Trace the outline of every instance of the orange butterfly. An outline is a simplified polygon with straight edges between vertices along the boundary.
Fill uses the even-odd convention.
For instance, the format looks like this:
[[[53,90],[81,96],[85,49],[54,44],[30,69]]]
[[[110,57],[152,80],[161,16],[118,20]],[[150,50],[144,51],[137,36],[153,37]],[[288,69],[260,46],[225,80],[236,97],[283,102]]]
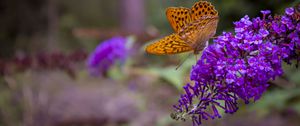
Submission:
[[[163,38],[158,41],[151,44],[146,47],[146,51],[147,53],[159,55],[174,54],[191,51],[194,51],[194,54],[199,54],[199,52],[203,50],[207,45],[209,39],[215,35],[216,30],[219,17],[218,18],[218,13],[210,2],[204,1],[199,1],[194,4],[191,9],[182,7],[169,7],[166,11],[166,15],[168,20],[175,32],[172,34]]]

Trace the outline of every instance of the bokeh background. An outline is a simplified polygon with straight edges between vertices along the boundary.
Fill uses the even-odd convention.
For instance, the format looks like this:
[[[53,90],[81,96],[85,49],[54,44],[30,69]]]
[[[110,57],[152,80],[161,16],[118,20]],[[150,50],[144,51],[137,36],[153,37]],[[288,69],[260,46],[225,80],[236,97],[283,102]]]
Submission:
[[[165,16],[165,8],[172,6],[179,6],[190,7],[198,0],[0,0],[0,114],[0,126],[115,126],[168,126],[191,125],[191,122],[179,122],[171,119],[169,115],[172,111],[172,105],[176,103],[182,91],[182,86],[189,81],[189,72],[191,67],[196,61],[193,57],[189,57],[177,71],[176,66],[186,58],[187,54],[168,56],[157,56],[146,54],[143,49],[146,44],[173,32]],[[300,126],[300,72],[298,68],[284,64],[285,74],[274,81],[270,81],[271,86],[261,99],[253,103],[246,105],[240,102],[240,108],[238,112],[232,115],[225,115],[220,119],[205,122],[205,125],[224,126],[262,126],[266,125],[275,126]],[[268,9],[277,14],[283,14],[286,7],[294,6],[300,0],[210,0],[219,12],[220,19],[217,31],[217,35],[225,31],[233,31],[233,23],[246,15],[253,17],[261,16],[260,11]],[[100,42],[115,36],[133,37],[136,41],[132,47],[130,55],[126,63],[121,68],[117,67],[112,68],[106,77],[92,76],[88,73],[86,66],[86,59],[88,55]]]

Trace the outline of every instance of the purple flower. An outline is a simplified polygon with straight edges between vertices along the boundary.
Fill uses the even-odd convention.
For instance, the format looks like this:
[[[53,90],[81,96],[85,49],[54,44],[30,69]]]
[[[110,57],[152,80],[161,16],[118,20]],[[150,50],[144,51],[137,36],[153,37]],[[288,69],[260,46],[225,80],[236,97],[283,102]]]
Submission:
[[[240,20],[241,21],[234,22],[235,28],[235,33],[225,32],[214,40],[215,43],[209,46],[204,50],[200,60],[192,67],[190,78],[195,84],[187,84],[184,88],[185,94],[181,95],[177,105],[174,105],[175,112],[171,116],[177,120],[185,120],[189,118],[192,119],[194,126],[200,125],[203,120],[219,118],[221,117],[218,111],[222,109],[226,113],[235,113],[238,109],[237,100],[241,100],[247,104],[251,101],[259,100],[262,95],[269,86],[268,81],[283,74],[282,65],[281,67],[282,61],[289,63],[290,60],[299,60],[298,56],[300,47],[299,37],[300,33],[298,20],[294,15],[293,17],[294,9],[292,8],[287,8],[284,15],[272,17],[272,16],[265,17],[265,15],[270,14],[270,11],[262,11],[264,18],[256,18],[250,19],[247,15]]]
[[[114,37],[99,44],[94,51],[90,53],[87,63],[88,68],[89,72],[93,75],[97,75],[106,73],[110,68],[112,66],[117,62],[125,62],[125,61],[127,57],[128,51],[126,48],[126,39],[122,37]]]
[[[290,16],[294,14],[294,8],[292,7],[288,8],[286,8],[285,11],[286,14]]]
[[[265,29],[261,28],[260,30],[259,28],[259,34],[263,37],[267,37],[268,34],[269,36],[269,31]]]
[[[264,15],[267,15],[271,13],[271,11],[269,10],[261,10],[263,11],[259,11]]]
[[[235,24],[235,32],[238,33],[246,31],[246,30],[248,27],[249,26],[253,25],[252,24],[252,22],[250,21],[248,16],[246,15],[245,17],[241,19],[241,21],[233,23]]]

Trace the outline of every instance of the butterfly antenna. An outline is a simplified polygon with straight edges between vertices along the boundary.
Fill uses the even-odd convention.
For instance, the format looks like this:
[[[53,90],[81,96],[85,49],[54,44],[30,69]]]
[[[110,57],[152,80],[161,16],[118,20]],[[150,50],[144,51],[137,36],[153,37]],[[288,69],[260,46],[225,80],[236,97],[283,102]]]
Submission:
[[[179,64],[176,68],[177,71],[179,67],[183,65],[183,63],[193,54],[191,53]]]

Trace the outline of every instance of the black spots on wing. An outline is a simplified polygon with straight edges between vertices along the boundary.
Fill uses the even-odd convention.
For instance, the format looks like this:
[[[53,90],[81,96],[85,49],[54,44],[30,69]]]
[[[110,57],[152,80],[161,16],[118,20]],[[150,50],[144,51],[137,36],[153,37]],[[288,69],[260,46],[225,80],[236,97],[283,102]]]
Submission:
[[[168,47],[172,47],[172,44],[168,43],[165,45]]]
[[[208,8],[206,7],[210,4],[207,2],[200,2],[199,5],[200,8]]]
[[[170,37],[173,39],[176,37],[173,35]]]
[[[188,30],[191,31],[193,30],[193,27],[189,27]]]
[[[181,52],[182,50],[182,48],[178,48],[178,51]],[[176,49],[176,51],[177,51],[177,50]]]
[[[191,10],[192,18],[195,20],[199,19],[204,16],[216,15],[219,12],[217,12],[212,4],[208,2],[205,1],[201,1],[199,2],[193,6]]]
[[[184,14],[186,15],[187,13],[187,11],[185,11]],[[186,16],[186,17],[187,17],[188,16]]]
[[[205,25],[206,22],[203,22],[199,24],[202,26]]]

